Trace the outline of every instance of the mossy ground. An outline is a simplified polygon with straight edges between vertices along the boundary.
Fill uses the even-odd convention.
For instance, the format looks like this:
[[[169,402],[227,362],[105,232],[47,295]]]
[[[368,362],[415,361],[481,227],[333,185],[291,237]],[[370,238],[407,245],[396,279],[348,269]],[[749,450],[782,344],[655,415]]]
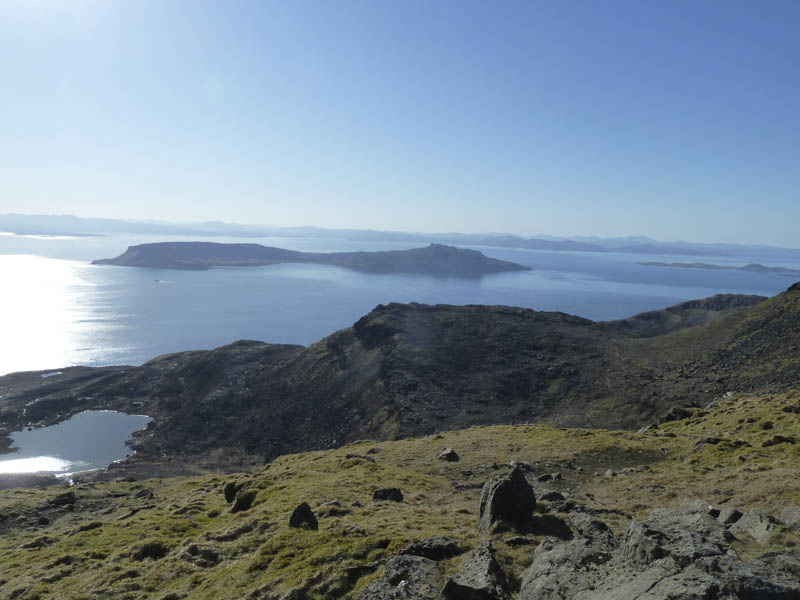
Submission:
[[[532,466],[530,478],[559,471],[561,479],[540,484],[563,492],[578,503],[609,512],[603,518],[620,534],[629,517],[646,518],[652,508],[675,506],[684,498],[700,497],[721,507],[760,508],[777,515],[785,505],[800,504],[797,476],[800,459],[800,392],[777,395],[731,395],[707,410],[696,409],[691,418],[654,427],[644,433],[553,428],[542,425],[478,427],[397,442],[361,442],[336,450],[283,456],[256,473],[79,485],[72,488],[78,500],[72,509],[48,507],[47,502],[65,489],[0,491],[0,597],[34,599],[209,599],[278,598],[298,587],[314,598],[352,598],[381,572],[382,561],[412,541],[435,535],[450,535],[469,547],[475,546],[478,500],[482,483],[513,459]],[[518,582],[543,531],[522,535],[497,528],[493,534],[501,563],[512,580]],[[223,496],[223,486],[234,479],[257,493],[252,508],[234,514]],[[291,511],[305,500],[320,518],[318,532],[288,528]],[[768,548],[743,539],[736,548],[746,556],[800,542],[799,534],[782,530]],[[371,500],[374,489],[399,486],[405,497],[402,503]],[[544,528],[566,518],[541,505],[536,519]],[[448,445],[462,457],[459,462],[442,462],[436,456]],[[777,434],[797,441],[761,446]],[[445,572],[455,571],[463,556],[444,562]],[[697,444],[704,437],[720,438],[719,442]]]

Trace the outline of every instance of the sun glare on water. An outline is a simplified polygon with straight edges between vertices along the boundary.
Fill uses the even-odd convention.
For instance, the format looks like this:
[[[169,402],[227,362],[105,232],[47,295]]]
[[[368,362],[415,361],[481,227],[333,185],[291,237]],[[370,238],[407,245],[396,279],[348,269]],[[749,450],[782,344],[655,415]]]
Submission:
[[[4,340],[0,344],[0,375],[23,370],[66,366],[77,330],[78,307],[77,300],[78,289],[86,285],[77,274],[78,268],[72,262],[27,255],[0,255],[0,280],[2,284],[0,296],[0,334]]]
[[[38,456],[29,458],[6,460],[0,460],[0,474],[16,474],[42,472],[49,472],[53,473],[64,472],[68,470],[72,463],[68,461],[54,457],[48,456]]]

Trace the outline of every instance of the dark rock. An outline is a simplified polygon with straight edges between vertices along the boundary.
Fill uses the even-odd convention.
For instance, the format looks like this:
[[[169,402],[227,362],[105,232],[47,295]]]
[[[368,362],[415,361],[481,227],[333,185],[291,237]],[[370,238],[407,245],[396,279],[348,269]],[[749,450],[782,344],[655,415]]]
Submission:
[[[456,575],[449,579],[442,590],[443,597],[447,600],[511,600],[511,596],[504,591],[507,584],[505,576],[494,556],[494,551],[489,541],[483,541],[464,562]]]
[[[231,508],[231,513],[236,513],[250,509],[257,493],[253,490],[242,490],[237,494],[233,505]]]
[[[44,516],[40,516],[37,521],[38,525],[45,526],[50,525],[51,521],[48,517]]]
[[[456,462],[460,460],[460,458],[456,452],[451,447],[447,447],[438,455],[438,459],[449,462]]]
[[[549,474],[544,474],[537,477],[537,482],[543,483],[552,480],[553,478],[552,474],[547,473]]]
[[[382,578],[370,584],[358,595],[357,600],[434,600],[438,599],[444,580],[437,563],[424,557],[408,555],[399,555],[391,558],[387,561]]]
[[[76,501],[76,497],[74,492],[70,491],[58,495],[48,500],[47,504],[54,507],[59,507],[63,506],[74,505]]]
[[[762,443],[762,447],[768,447],[786,443],[791,444],[795,444],[796,440],[792,437],[780,435],[777,434],[766,440]]]
[[[485,483],[482,489],[479,509],[478,524],[478,531],[483,534],[488,533],[494,521],[502,520],[518,528],[522,527],[530,518],[536,505],[535,495],[532,488],[526,479],[521,468],[515,467],[510,474],[494,477]]]
[[[293,512],[289,521],[289,526],[293,528],[303,528],[316,531],[318,528],[318,522],[314,514],[309,505],[305,502],[302,502]]]
[[[400,489],[396,488],[382,488],[384,489],[375,490],[373,494],[373,500],[385,500],[397,502],[403,502],[403,495]]]
[[[454,539],[446,536],[435,536],[423,540],[412,543],[399,552],[403,555],[410,555],[421,556],[432,560],[437,561],[456,556],[464,552],[465,549]]]
[[[739,537],[743,536],[748,536],[761,544],[765,544],[769,542],[772,536],[779,528],[779,524],[775,518],[761,510],[753,509],[735,523],[729,527],[730,532]]]
[[[727,508],[721,510],[717,518],[722,524],[727,525],[731,525],[736,522],[742,518],[743,514],[742,512],[734,508]]]
[[[230,481],[225,484],[223,488],[223,492],[226,502],[230,503],[234,501],[238,493],[242,488],[244,484],[240,482],[236,481]]]

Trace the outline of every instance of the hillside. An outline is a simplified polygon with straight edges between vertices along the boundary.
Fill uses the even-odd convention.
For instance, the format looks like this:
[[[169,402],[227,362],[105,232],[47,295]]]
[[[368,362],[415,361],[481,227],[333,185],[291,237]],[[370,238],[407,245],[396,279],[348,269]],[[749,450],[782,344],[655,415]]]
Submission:
[[[117,258],[94,260],[93,264],[169,269],[200,270],[225,266],[247,267],[286,263],[307,263],[331,265],[369,273],[410,273],[440,276],[475,277],[492,273],[530,270],[529,267],[506,261],[490,258],[477,251],[438,244],[431,244],[426,247],[400,250],[364,252],[309,253],[264,246],[259,244],[196,242],[163,242],[131,246]]]
[[[0,596],[7,599],[239,600],[438,598],[443,585],[448,599],[469,597],[456,583],[473,585],[475,572],[498,585],[480,598],[635,598],[635,590],[650,586],[649,598],[798,598],[800,565],[800,490],[794,482],[800,462],[800,393],[763,395],[732,394],[705,410],[689,409],[685,418],[639,432],[555,429],[542,425],[478,427],[396,442],[364,441],[335,450],[283,456],[251,473],[78,484],[69,489],[0,491]],[[536,510],[517,523],[498,518],[489,529],[477,529],[483,483],[510,472],[510,460],[533,486]],[[290,515],[305,501],[318,526],[290,527]],[[402,500],[375,500],[376,489],[399,488]],[[457,462],[437,458],[446,446],[458,452]],[[497,567],[475,559],[493,555]],[[546,564],[561,568],[554,580]],[[436,535],[450,538],[417,543]]]
[[[800,357],[796,351],[796,332],[800,330],[800,289],[793,289],[750,307],[735,309],[702,325],[647,339],[621,330],[616,326],[567,315],[506,307],[393,304],[378,307],[353,325],[307,347],[241,342],[211,351],[184,352],[157,358],[140,367],[72,368],[46,380],[31,372],[0,377],[0,423],[5,431],[55,422],[81,410],[110,408],[149,414],[156,421],[135,440],[136,457],[119,468],[136,473],[176,474],[218,469],[237,469],[290,452],[334,448],[359,439],[390,440],[479,425],[541,423],[557,426],[637,429],[686,404],[704,405],[727,391],[785,391],[798,384]]]

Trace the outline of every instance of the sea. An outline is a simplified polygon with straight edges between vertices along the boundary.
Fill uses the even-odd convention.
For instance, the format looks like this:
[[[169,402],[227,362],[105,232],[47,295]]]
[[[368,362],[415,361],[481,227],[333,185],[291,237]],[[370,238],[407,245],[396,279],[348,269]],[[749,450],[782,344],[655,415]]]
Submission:
[[[196,237],[119,234],[89,237],[0,235],[0,375],[18,371],[51,370],[72,366],[139,365],[158,355],[192,349],[210,349],[242,339],[307,345],[350,325],[379,304],[394,302],[509,305],[544,311],[559,311],[597,320],[612,320],[719,293],[737,293],[773,296],[795,282],[786,275],[644,266],[641,262],[704,262],[722,265],[740,265],[752,262],[800,269],[800,253],[771,250],[767,262],[758,248],[744,249],[740,255],[690,257],[621,253],[564,252],[471,246],[487,255],[529,266],[532,271],[491,274],[475,280],[400,274],[377,275],[360,273],[333,266],[288,264],[256,267],[223,267],[200,272],[91,265],[93,259],[115,257],[131,245],[160,241],[198,241]],[[309,237],[231,238],[212,237],[206,241],[258,243],[301,251],[338,251],[406,249],[421,244]]]

